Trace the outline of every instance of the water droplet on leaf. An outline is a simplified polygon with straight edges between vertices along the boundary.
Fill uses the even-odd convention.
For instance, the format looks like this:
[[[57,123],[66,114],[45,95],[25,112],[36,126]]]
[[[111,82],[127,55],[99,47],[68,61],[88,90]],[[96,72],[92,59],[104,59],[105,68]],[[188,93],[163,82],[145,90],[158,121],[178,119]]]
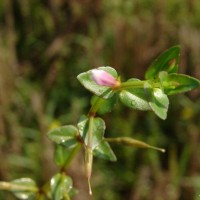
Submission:
[[[136,106],[136,102],[135,101],[131,101],[131,105],[134,106]]]

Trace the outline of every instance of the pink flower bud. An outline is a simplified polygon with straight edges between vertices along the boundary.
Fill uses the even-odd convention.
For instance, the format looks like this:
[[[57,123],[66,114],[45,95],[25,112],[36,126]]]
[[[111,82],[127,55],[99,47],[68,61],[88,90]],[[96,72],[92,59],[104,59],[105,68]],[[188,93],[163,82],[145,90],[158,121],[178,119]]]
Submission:
[[[91,71],[92,78],[96,83],[97,84],[103,86],[112,87],[116,87],[120,85],[118,84],[120,84],[118,80],[117,80],[111,75],[107,72],[103,70],[98,69],[94,69],[92,70]]]

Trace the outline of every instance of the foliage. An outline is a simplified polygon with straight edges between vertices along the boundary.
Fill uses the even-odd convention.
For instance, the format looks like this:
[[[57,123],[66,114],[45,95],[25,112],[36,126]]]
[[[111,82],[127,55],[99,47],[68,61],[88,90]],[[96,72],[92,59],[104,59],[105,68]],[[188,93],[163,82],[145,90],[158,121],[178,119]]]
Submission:
[[[108,67],[100,67],[93,71],[92,70],[80,74],[77,78],[84,87],[94,93],[96,97],[92,104],[89,112],[87,116],[82,116],[76,126],[72,125],[68,125],[55,128],[51,130],[47,133],[49,139],[56,143],[57,146],[55,150],[54,159],[60,170],[50,179],[50,186],[42,190],[42,195],[55,200],[69,200],[75,190],[73,187],[72,179],[64,173],[81,146],[83,146],[85,150],[85,173],[88,180],[89,188],[89,192],[92,196],[92,191],[90,181],[92,173],[93,157],[94,156],[112,161],[116,161],[117,159],[108,142],[115,142],[127,145],[140,147],[143,148],[152,148],[164,152],[164,150],[150,145],[132,138],[122,136],[113,138],[105,138],[104,135],[106,127],[105,123],[103,119],[95,116],[99,108],[105,106],[104,113],[111,110],[114,104],[110,103],[110,99],[119,97],[120,101],[125,105],[134,109],[145,110],[152,110],[156,115],[162,119],[166,120],[169,102],[167,94],[175,94],[192,90],[200,86],[200,81],[192,77],[175,73],[179,67],[177,62],[180,50],[179,47],[172,47],[166,51],[152,63],[146,73],[147,80],[142,81],[134,78],[124,82],[121,82],[114,68]],[[40,190],[31,179],[23,178],[9,183],[0,182],[1,189],[5,189],[13,192],[14,195],[19,199],[41,199]],[[67,153],[63,152],[67,149]]]
[[[96,66],[101,66],[105,64],[112,66],[119,72],[122,80],[127,80],[133,77],[138,77],[141,81],[148,65],[160,52],[175,44],[180,44],[181,48],[179,73],[199,78],[199,54],[200,50],[199,41],[199,7],[199,0],[187,1],[172,0],[166,1],[143,0],[139,1],[88,1],[80,2],[72,0],[67,1],[28,1],[24,0],[18,1],[2,0],[0,4],[0,117],[0,155],[3,160],[0,164],[0,180],[15,180],[21,177],[30,177],[35,180],[40,188],[66,163],[71,163],[67,168],[67,176],[73,177],[75,187],[79,190],[79,194],[74,196],[73,199],[89,200],[82,164],[81,152],[72,163],[69,161],[82,145],[67,149],[62,145],[55,145],[56,149],[54,153],[53,143],[45,136],[48,131],[66,124],[76,125],[82,113],[87,113],[90,93],[82,89],[75,78],[78,73],[87,71]],[[155,116],[153,112],[141,112],[141,108],[137,104],[127,103],[128,107],[139,110],[135,113],[123,106],[126,101],[122,102],[121,96],[132,96],[134,102],[138,102],[138,98],[143,102],[142,109],[153,110],[144,100],[143,89],[121,91],[119,97],[116,93],[109,100],[101,99],[101,104],[105,104],[97,112],[102,118],[106,123],[106,129],[104,137],[118,139],[114,142],[109,142],[117,158],[117,163],[103,161],[94,157],[92,184],[94,199],[152,199],[156,200],[161,198],[174,200],[183,199],[199,199],[199,179],[198,175],[200,163],[198,157],[199,153],[199,116],[200,112],[199,89],[183,95],[173,96],[169,94],[175,89],[169,88],[163,92],[169,95],[170,105],[168,109],[168,119],[164,122]],[[123,142],[127,145],[126,137],[146,142],[166,149],[166,154],[162,155],[154,151],[145,151],[117,145],[118,141]],[[16,198],[7,192],[0,191],[0,199],[12,200]],[[166,77],[166,73],[160,73],[158,79],[162,82]],[[185,85],[177,90],[187,90],[189,86]],[[42,190],[37,197],[44,200]],[[173,80],[176,76],[167,74],[169,79]],[[91,102],[92,106],[98,97],[93,97]],[[186,75],[181,75],[182,84]],[[123,139],[115,136],[123,134]],[[49,188],[47,183],[43,189]],[[54,166],[53,158],[58,167]],[[169,63],[173,64],[173,60]]]

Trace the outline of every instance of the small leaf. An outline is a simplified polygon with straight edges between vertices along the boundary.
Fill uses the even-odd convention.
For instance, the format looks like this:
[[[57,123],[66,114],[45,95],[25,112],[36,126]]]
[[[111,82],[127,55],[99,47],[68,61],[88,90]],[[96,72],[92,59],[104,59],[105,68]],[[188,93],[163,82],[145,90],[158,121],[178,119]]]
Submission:
[[[57,174],[52,177],[50,183],[51,189],[52,199],[57,200],[62,200],[64,196],[68,195],[73,186],[72,187],[73,182],[72,184],[72,179],[68,176],[67,176],[64,174],[57,173]]]
[[[84,87],[96,95],[106,99],[112,97],[114,93],[112,89],[112,88],[105,86],[101,86],[95,83],[95,82],[91,77],[91,70],[88,71],[83,73],[82,73],[77,76],[77,78]],[[107,72],[115,78],[117,79],[118,76],[116,70],[113,68],[108,66],[106,67],[102,67],[96,68]]]
[[[18,179],[11,181],[11,184],[13,184],[11,190],[15,196],[19,199],[24,200],[29,200],[34,199],[35,195],[37,191],[38,190],[36,185],[34,181],[32,179],[28,178],[22,178]]]
[[[102,115],[106,113],[111,112],[112,109],[115,104],[117,99],[117,95],[113,95],[112,97],[108,99],[103,99],[102,97],[101,101],[101,105],[97,111],[98,114]],[[91,105],[94,105],[97,99],[101,97],[93,96],[91,100]]]
[[[60,166],[64,166],[66,162],[66,160],[70,157],[70,153],[71,154],[73,150],[72,148],[70,149],[66,149],[66,147],[60,145],[56,145],[54,153],[54,161],[56,164],[56,165]]]
[[[65,126],[62,126],[58,128],[51,130],[47,133],[47,135],[49,138],[50,139],[57,144],[61,144],[66,147],[71,148],[75,147],[78,143],[77,138],[78,129],[75,126],[69,125]]]
[[[104,159],[112,161],[116,161],[117,159],[113,151],[108,143],[109,142],[103,141],[93,150],[94,156]]]
[[[120,95],[120,100],[124,105],[134,109],[146,111],[144,110],[151,110],[151,109],[147,100],[147,96],[146,96],[144,88],[128,88],[130,89],[123,90],[121,91],[119,97]],[[138,81],[138,79],[130,79],[126,82],[133,81]]]
[[[149,83],[145,84],[146,91],[149,99],[148,98],[149,104],[150,106],[156,115],[162,119],[166,119],[167,115],[168,108],[169,104],[169,101],[167,96],[161,89],[157,88],[152,88]]]
[[[97,117],[99,118],[94,118],[94,120],[92,128],[92,149],[96,148],[101,142],[102,141],[105,130],[105,123],[102,118]],[[87,117],[85,116],[83,116],[79,122],[78,125],[80,136],[81,136],[83,140],[85,145],[87,146],[88,144],[88,122],[89,122]]]
[[[146,79],[152,79],[157,78],[160,71],[166,71],[169,73],[176,73],[178,70],[178,66],[180,54],[180,46],[174,46],[165,51],[155,60],[153,62],[148,69],[145,75]]]
[[[162,84],[167,95],[172,95],[174,94],[186,92],[196,88],[200,86],[200,81],[197,79],[187,75],[181,74],[168,74],[170,75],[166,76],[162,83]]]

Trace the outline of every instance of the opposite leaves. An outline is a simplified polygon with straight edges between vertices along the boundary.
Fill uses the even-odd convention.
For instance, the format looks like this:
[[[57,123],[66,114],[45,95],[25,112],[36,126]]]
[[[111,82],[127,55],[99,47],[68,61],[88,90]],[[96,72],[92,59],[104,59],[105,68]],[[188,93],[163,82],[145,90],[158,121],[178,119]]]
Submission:
[[[97,117],[99,118],[94,118],[93,124],[92,127],[92,150],[95,156],[99,157],[112,161],[116,161],[116,157],[109,144],[105,141],[104,142],[105,124],[102,118]],[[89,121],[88,117],[84,116],[83,115],[78,124],[79,132],[81,137],[84,142],[85,146],[89,145],[88,144],[88,126]]]

